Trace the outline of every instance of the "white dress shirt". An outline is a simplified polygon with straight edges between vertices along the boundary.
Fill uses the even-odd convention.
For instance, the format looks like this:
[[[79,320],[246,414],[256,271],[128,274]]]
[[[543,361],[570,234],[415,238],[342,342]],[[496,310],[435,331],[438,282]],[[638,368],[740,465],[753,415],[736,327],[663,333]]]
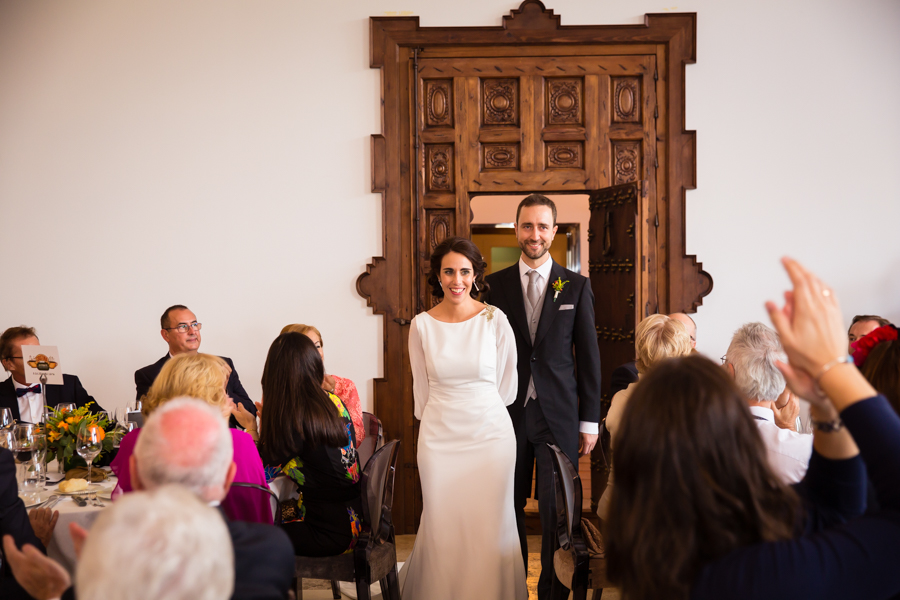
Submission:
[[[44,404],[44,397],[42,391],[36,393],[31,391],[22,396],[17,398],[20,416],[19,421],[36,424],[41,422]],[[13,382],[15,390],[32,387],[30,384],[21,384],[13,379]],[[40,383],[38,385],[40,390]]]
[[[552,268],[553,260],[548,255],[548,259],[541,265],[535,269],[538,275],[537,285],[541,291],[539,302],[542,305],[549,285],[550,272]],[[527,303],[527,290],[529,283],[528,272],[532,270],[532,267],[528,266],[520,256],[518,264],[520,275],[520,282],[522,286],[523,300]],[[580,421],[579,426],[579,431],[586,434],[597,435],[599,432],[599,424],[595,422]]]
[[[774,412],[770,409],[758,406],[749,406],[750,411],[758,426],[760,434],[765,444],[770,465],[777,476],[786,484],[799,482],[807,471],[812,450],[813,438],[812,434],[800,434],[790,430],[781,428],[776,425],[774,419]]]

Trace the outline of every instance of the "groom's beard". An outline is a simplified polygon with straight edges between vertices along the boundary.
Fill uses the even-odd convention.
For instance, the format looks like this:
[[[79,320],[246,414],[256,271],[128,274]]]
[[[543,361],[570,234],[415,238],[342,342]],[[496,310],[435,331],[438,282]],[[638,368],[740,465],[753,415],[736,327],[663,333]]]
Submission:
[[[529,259],[534,260],[540,259],[542,257],[550,250],[550,243],[545,243],[543,240],[539,241],[540,247],[536,249],[532,248],[529,241],[520,241],[519,246],[522,251]]]

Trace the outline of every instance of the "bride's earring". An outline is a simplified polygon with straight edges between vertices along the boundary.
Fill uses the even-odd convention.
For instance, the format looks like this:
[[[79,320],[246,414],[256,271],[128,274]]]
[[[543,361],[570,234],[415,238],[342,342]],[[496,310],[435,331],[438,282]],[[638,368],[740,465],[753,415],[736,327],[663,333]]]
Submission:
[[[473,281],[473,286],[476,292],[479,292],[480,290],[477,281]]]

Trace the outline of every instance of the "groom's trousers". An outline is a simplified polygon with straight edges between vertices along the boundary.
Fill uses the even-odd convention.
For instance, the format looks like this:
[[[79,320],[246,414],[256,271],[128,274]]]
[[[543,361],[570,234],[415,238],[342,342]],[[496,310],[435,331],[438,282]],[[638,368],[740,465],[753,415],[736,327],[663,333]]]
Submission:
[[[551,587],[554,576],[553,563],[554,552],[559,547],[556,528],[556,497],[552,473],[551,452],[547,444],[557,444],[543,413],[539,399],[531,398],[524,408],[524,420],[517,429],[517,459],[515,479],[517,483],[526,479],[530,482],[533,468],[536,462],[537,472],[535,491],[538,501],[542,535],[541,552],[541,573],[538,583],[538,600],[563,600],[568,597],[569,591],[560,585],[564,593],[557,598],[551,598]],[[526,573],[528,572],[528,553],[524,511],[527,501],[526,495],[518,494],[515,498],[515,512]],[[517,491],[521,488],[517,485]]]

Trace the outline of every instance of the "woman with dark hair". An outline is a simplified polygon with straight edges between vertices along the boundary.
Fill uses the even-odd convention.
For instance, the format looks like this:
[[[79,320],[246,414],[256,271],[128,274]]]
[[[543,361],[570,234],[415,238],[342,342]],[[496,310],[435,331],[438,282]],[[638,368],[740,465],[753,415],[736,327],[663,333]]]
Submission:
[[[900,592],[900,485],[895,474],[900,470],[900,419],[845,356],[848,340],[834,292],[792,260],[783,261],[794,285],[784,308],[766,304],[790,362],[779,366],[793,392],[810,401],[814,426],[814,450],[805,479],[791,487],[782,485],[769,467],[761,438],[742,397],[724,371],[706,359],[694,356],[666,361],[639,382],[626,407],[616,449],[617,476],[605,538],[608,575],[628,600],[726,598],[798,599],[889,598]],[[883,503],[881,511],[863,517],[867,468]]]
[[[359,477],[360,473],[353,426],[348,412],[338,397],[322,389],[324,370],[321,358],[313,342],[304,334],[289,332],[279,336],[271,345],[262,376],[264,407],[261,417],[259,450],[264,462],[296,482],[300,498],[288,508],[282,507],[283,527],[292,540],[297,556],[330,556],[340,554],[354,546],[360,530],[361,510]]]
[[[514,511],[513,482],[517,442],[506,406],[515,401],[517,388],[516,351],[514,334],[503,312],[476,300],[484,285],[483,278],[486,265],[477,247],[469,240],[453,236],[439,244],[432,253],[429,281],[439,305],[415,317],[410,327],[409,348],[413,382],[415,417],[421,420],[417,448],[418,470],[421,480],[423,510],[414,548],[400,576],[403,600],[489,598],[493,600],[523,600],[528,597]]]

